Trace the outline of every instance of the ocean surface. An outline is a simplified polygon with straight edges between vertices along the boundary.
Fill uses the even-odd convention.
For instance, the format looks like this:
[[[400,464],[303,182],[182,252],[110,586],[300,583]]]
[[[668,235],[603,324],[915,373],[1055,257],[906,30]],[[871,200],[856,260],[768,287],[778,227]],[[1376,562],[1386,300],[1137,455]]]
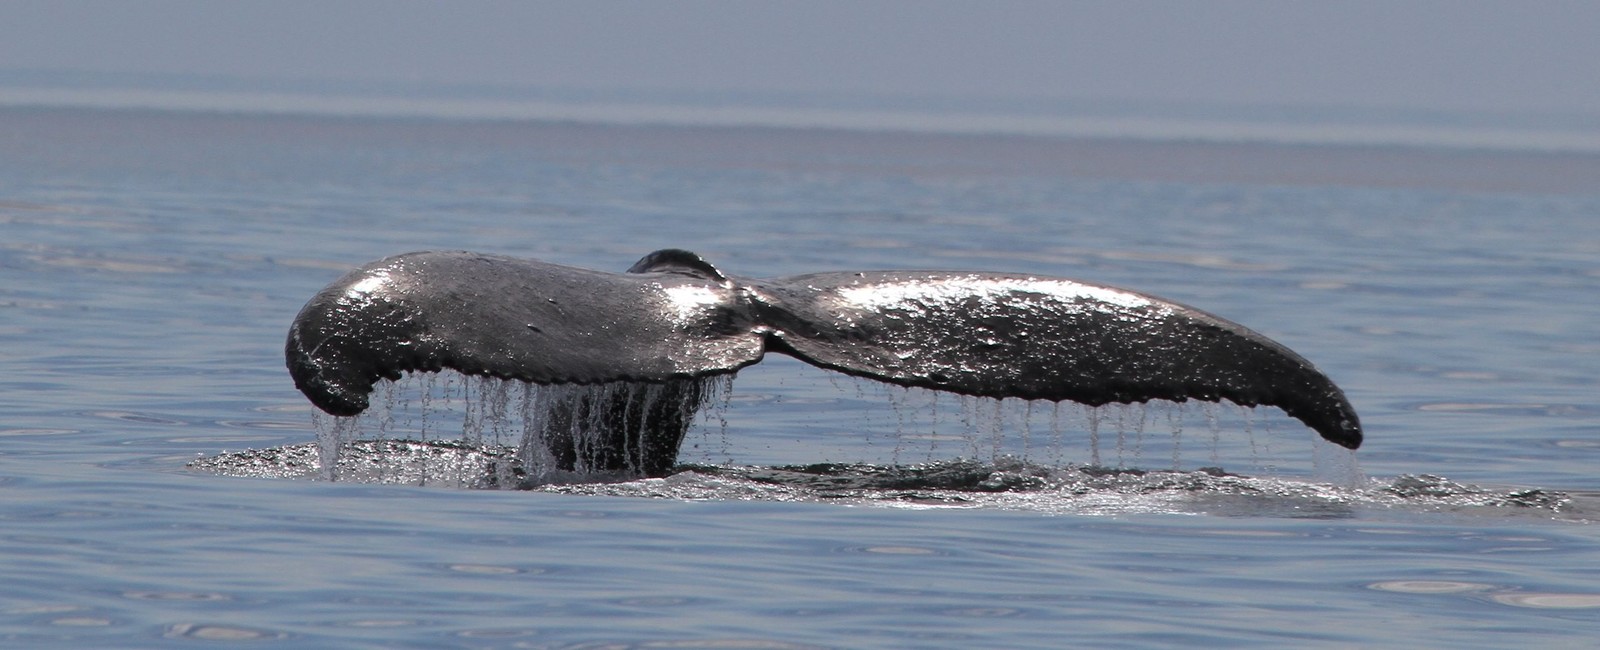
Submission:
[[[0,109],[0,609],[0,645],[9,648],[163,647],[534,648],[901,648],[1236,647],[1593,648],[1600,634],[1600,156],[1590,151],[1341,142],[1273,143],[506,119],[8,106]],[[874,385],[775,356],[740,373],[688,436],[682,473],[660,480],[539,486],[536,490],[475,489],[433,465],[414,475],[388,437],[515,436],[514,424],[481,406],[502,387],[448,375],[406,378],[364,428],[366,459],[394,456],[379,472],[320,479],[313,408],[294,388],[281,359],[287,326],[306,299],[353,266],[403,251],[459,248],[620,272],[650,250],[690,248],[728,273],[761,278],[830,270],[977,269],[1070,277],[1150,292],[1239,321],[1299,351],[1342,386],[1364,420],[1368,441],[1358,453],[1338,449],[1275,409],[1198,404],[1101,407],[966,399]],[[970,485],[875,481],[873,476],[931,468],[971,470]],[[822,481],[788,467],[830,463]],[[217,458],[265,462],[254,474]]]

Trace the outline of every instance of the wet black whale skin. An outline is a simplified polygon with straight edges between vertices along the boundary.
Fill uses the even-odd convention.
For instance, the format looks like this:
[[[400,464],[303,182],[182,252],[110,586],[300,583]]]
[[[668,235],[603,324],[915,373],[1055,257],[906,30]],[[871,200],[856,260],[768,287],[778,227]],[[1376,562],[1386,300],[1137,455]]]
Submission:
[[[350,416],[365,410],[373,384],[380,378],[398,379],[403,372],[446,369],[542,384],[661,383],[732,373],[774,351],[858,377],[983,397],[1067,400],[1088,404],[1193,399],[1279,407],[1333,442],[1354,450],[1363,441],[1359,419],[1341,390],[1304,358],[1271,339],[1224,318],[1145,294],[1058,278],[1004,273],[933,271],[832,272],[765,280],[726,276],[694,253],[671,249],[649,254],[626,273],[608,273],[518,258],[457,251],[410,252],[360,266],[318,293],[299,313],[289,332],[285,355],[296,385],[318,408],[335,415]]]

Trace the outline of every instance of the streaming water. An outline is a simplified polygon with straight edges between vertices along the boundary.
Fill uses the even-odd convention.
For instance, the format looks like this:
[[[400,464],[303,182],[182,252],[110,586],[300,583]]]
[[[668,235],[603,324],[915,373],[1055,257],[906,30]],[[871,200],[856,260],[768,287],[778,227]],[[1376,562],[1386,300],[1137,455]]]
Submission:
[[[1256,435],[1257,411],[1236,405],[1236,422],[1218,404],[1199,402],[1207,460],[1216,461],[1225,429],[1242,431],[1251,466],[1264,474],[1249,477],[1214,467],[1184,468],[1182,452],[1186,403],[1117,404],[1098,407],[965,397],[955,399],[955,412],[939,411],[940,392],[886,386],[858,387],[858,397],[883,397],[893,415],[892,430],[876,434],[895,440],[887,463],[865,456],[849,461],[776,466],[743,465],[712,460],[732,456],[726,430],[734,377],[704,378],[688,393],[650,382],[549,386],[448,372],[412,374],[376,385],[375,407],[356,417],[315,416],[317,442],[224,454],[193,461],[190,467],[232,476],[294,478],[458,488],[518,489],[592,495],[858,503],[865,505],[983,507],[1055,513],[1104,514],[1119,512],[1277,512],[1300,517],[1347,517],[1358,508],[1464,512],[1499,508],[1532,516],[1582,520],[1600,515],[1600,499],[1548,490],[1483,488],[1429,475],[1404,475],[1386,482],[1363,476],[1353,452],[1317,441],[1310,476],[1282,476],[1273,471],[1270,428]],[[636,456],[619,468],[600,465],[601,433],[615,424],[591,404],[620,404],[627,411],[671,413],[696,420],[694,458],[679,459],[669,477],[649,479]],[[1113,464],[1061,462],[1078,451],[1062,448],[1067,430],[1102,430],[1116,439]],[[1170,426],[1171,469],[1149,469],[1144,454],[1146,427],[1152,418]],[[941,434],[957,422],[963,427],[959,445],[941,445]],[[1101,459],[1099,436],[1089,436],[1090,458]],[[651,426],[646,418],[623,418],[632,428]],[[854,452],[871,455],[873,446],[862,444]],[[1032,432],[1041,425],[1052,433],[1040,438]],[[679,400],[660,412],[661,400]]]
[[[315,475],[324,480],[478,487],[514,487],[561,481],[596,481],[643,476],[648,472],[644,459],[655,452],[646,446],[645,430],[658,424],[656,418],[688,421],[702,415],[703,407],[725,408],[731,377],[717,376],[668,384],[618,382],[592,385],[543,385],[451,372],[410,374],[398,381],[382,380],[375,385],[375,406],[357,417],[336,417],[314,412],[312,417],[317,431]],[[344,450],[359,441],[396,443],[436,455],[401,459],[392,468],[380,455],[345,463]],[[610,462],[607,435],[620,435],[630,443],[616,462]],[[297,467],[280,475],[300,476],[311,468]]]

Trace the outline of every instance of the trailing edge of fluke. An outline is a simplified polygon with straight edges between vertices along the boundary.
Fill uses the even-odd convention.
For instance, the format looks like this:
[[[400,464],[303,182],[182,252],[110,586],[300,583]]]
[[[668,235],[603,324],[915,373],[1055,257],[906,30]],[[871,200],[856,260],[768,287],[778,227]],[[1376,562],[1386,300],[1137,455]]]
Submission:
[[[625,273],[603,272],[510,257],[455,251],[414,252],[382,259],[353,270],[314,296],[293,321],[286,346],[287,364],[297,386],[316,406],[333,415],[350,416],[365,410],[375,381],[413,371],[453,370],[541,384],[662,383],[734,372],[774,351],[826,368],[884,382],[984,397],[1065,400],[1091,405],[1189,399],[1277,406],[1330,441],[1354,450],[1363,442],[1358,417],[1340,389],[1309,362],[1285,346],[1234,322],[1154,296],[1065,279],[1006,273],[931,271],[830,272],[766,280],[728,277],[694,253],[670,248],[647,255]]]

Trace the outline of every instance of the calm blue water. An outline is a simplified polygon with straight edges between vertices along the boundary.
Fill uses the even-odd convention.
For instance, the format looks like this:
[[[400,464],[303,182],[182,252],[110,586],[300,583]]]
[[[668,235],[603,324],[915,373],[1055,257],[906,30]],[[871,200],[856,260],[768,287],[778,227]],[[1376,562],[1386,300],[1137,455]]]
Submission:
[[[0,603],[0,643],[8,647],[201,647],[247,640],[259,647],[545,648],[1266,647],[1592,647],[1600,621],[1600,528],[1593,523],[1600,419],[1600,165],[1593,156],[1312,147],[1239,147],[748,129],[697,129],[8,109],[0,111]],[[838,269],[964,268],[1062,275],[1151,291],[1238,320],[1297,349],[1343,386],[1366,422],[1369,442],[1352,460],[1280,414],[1198,409],[1099,415],[1099,439],[1089,440],[1083,412],[1003,404],[1001,436],[1033,435],[1032,461],[1155,469],[1213,467],[1306,489],[1396,485],[1403,478],[1557,496],[1553,505],[1479,507],[1351,490],[1317,498],[1199,488],[1151,497],[1104,487],[940,506],[904,500],[806,498],[696,480],[575,493],[495,491],[219,476],[184,468],[200,456],[313,441],[311,408],[293,388],[280,359],[286,325],[307,298],[352,265],[410,249],[462,248],[620,271],[649,250],[690,247],[732,274],[770,276]],[[742,373],[717,420],[692,433],[684,460],[709,463],[916,462],[969,442],[937,435],[961,427],[960,401],[876,388],[776,358]]]

